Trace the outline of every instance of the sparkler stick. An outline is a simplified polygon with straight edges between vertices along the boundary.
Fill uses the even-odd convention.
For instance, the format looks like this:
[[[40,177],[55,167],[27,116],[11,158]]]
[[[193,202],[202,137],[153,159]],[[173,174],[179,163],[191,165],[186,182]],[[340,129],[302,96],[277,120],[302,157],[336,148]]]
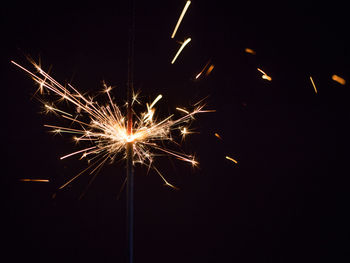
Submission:
[[[126,159],[127,165],[126,169],[127,175],[127,188],[126,190],[127,214],[126,218],[127,222],[127,263],[134,263],[134,181],[133,158],[133,141],[129,139],[126,145]],[[132,139],[132,129],[133,125],[132,118],[132,105],[133,97],[132,99],[133,83],[133,74],[134,52],[135,30],[135,1],[133,0],[131,4],[132,12],[131,25],[129,35],[129,47],[128,70],[127,97],[127,137]]]

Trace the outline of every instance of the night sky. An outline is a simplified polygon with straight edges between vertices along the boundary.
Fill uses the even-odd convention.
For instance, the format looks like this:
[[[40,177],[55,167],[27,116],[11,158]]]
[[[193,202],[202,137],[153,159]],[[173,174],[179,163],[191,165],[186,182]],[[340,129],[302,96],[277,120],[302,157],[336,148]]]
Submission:
[[[186,1],[136,1],[135,24],[134,88],[140,91],[145,102],[152,101],[160,92],[164,97],[157,105],[160,117],[173,113],[176,107],[186,107],[206,97],[207,108],[217,112],[199,115],[192,127],[199,132],[186,138],[182,146],[186,152],[195,153],[200,163],[198,169],[172,158],[161,157],[156,161],[159,168],[170,182],[179,187],[179,191],[166,187],[155,172],[139,166],[135,166],[135,262],[349,262],[349,197],[348,140],[350,69],[348,14],[345,3],[334,1],[297,2],[245,1],[193,1],[186,14],[174,39],[169,38]],[[131,10],[129,1],[61,2],[13,1],[1,7],[2,32],[1,87],[7,93],[2,93],[2,119],[6,119],[2,127],[6,134],[2,139],[6,146],[5,166],[2,170],[4,205],[1,211],[5,222],[2,226],[3,249],[11,256],[10,262],[125,262],[126,218],[125,191],[117,198],[125,176],[125,163],[120,161],[104,167],[81,199],[90,179],[87,174],[63,190],[57,190],[61,185],[86,167],[86,162],[75,159],[58,160],[60,156],[73,151],[74,144],[70,136],[52,135],[44,124],[60,124],[60,119],[41,113],[42,105],[32,97],[36,89],[32,79],[12,64],[10,60],[31,67],[25,56],[30,55],[47,70],[51,67],[51,75],[61,83],[70,82],[82,92],[96,93],[102,89],[102,81],[114,86],[113,95],[121,105],[126,99],[129,33]],[[188,37],[193,38],[174,64],[170,63],[180,45]],[[209,60],[214,67],[211,73],[195,81],[195,77]],[[50,183],[20,182],[22,178],[50,179]],[[343,86],[332,80],[333,73],[347,80]],[[263,80],[257,68],[262,68],[273,80]],[[310,81],[311,75],[318,90],[316,94]],[[246,53],[245,48],[254,49],[256,55]],[[224,157],[230,156],[237,160],[237,165]],[[213,133],[219,133],[223,140],[216,138]]]

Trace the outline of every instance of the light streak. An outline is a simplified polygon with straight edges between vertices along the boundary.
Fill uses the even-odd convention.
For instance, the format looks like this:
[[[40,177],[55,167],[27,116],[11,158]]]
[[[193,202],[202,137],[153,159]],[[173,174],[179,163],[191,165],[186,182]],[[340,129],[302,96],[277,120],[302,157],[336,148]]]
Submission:
[[[236,165],[238,162],[236,160],[231,157],[227,156],[225,158],[235,163]]]
[[[245,52],[250,54],[255,55],[256,53],[253,49],[247,48],[245,48]]]
[[[206,77],[207,76],[211,73],[214,68],[214,65],[211,65],[208,69],[206,73]]]
[[[217,133],[213,134],[219,139],[222,140],[222,137]]]
[[[187,38],[182,44],[176,54],[171,62],[171,64],[175,64],[174,63],[179,55],[183,49],[191,40],[191,38]]]
[[[314,88],[316,95],[317,93],[317,89],[311,76],[310,75],[310,80]]]
[[[343,79],[343,78],[339,76],[334,74],[333,76],[332,74],[332,80],[336,81],[337,82],[342,85],[345,85],[346,83],[345,79]]]
[[[82,94],[70,84],[62,85],[38,66],[35,62],[31,61],[38,73],[33,72],[13,61],[10,61],[15,65],[27,73],[46,90],[50,91],[50,95],[65,101],[73,107],[75,113],[69,113],[50,103],[42,102],[47,110],[55,112],[56,116],[70,121],[69,126],[45,124],[44,126],[56,133],[64,133],[73,135],[74,142],[77,149],[60,157],[61,160],[75,156],[88,161],[88,167],[83,170],[59,188],[62,189],[85,173],[94,174],[108,161],[112,163],[117,159],[126,159],[126,145],[131,142],[133,147],[133,163],[144,165],[150,169],[154,169],[166,185],[176,188],[168,182],[155,166],[155,156],[163,156],[170,155],[182,161],[188,162],[194,166],[198,164],[193,155],[186,154],[181,151],[170,149],[180,145],[174,139],[173,132],[178,131],[182,137],[191,133],[189,127],[196,114],[213,111],[203,109],[204,105],[200,102],[195,104],[191,111],[180,108],[175,108],[183,113],[179,118],[175,119],[173,114],[159,120],[157,119],[155,106],[163,96],[159,94],[150,105],[146,104],[146,110],[139,114],[133,110],[134,120],[131,133],[127,131],[126,117],[123,113],[123,109],[118,106],[110,94],[112,88],[104,84],[103,94],[108,98],[107,102],[101,105],[97,101]],[[133,94],[133,101],[140,103],[137,99],[137,94]]]
[[[198,79],[207,67],[209,65],[210,61],[210,59],[205,65],[201,71],[196,75],[195,79]]]
[[[191,3],[192,2],[188,0],[185,5],[184,9],[182,11],[175,27],[171,37],[172,39],[174,38],[179,26],[180,25],[183,18],[188,8]]]
[[[31,179],[26,178],[22,179],[19,179],[19,181],[26,182],[49,182],[49,180],[47,179]]]
[[[264,71],[259,68],[256,69],[261,72],[263,74],[262,77],[262,78],[267,80],[270,81],[273,79],[264,72]]]
[[[176,110],[183,112],[187,114],[191,113],[190,112],[184,109],[177,107],[176,106]]]

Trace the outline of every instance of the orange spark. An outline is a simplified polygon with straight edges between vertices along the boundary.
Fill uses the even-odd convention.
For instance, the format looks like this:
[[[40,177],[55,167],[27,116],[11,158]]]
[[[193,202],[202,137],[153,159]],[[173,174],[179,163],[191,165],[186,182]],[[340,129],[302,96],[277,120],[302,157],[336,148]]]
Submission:
[[[49,180],[47,179],[31,179],[26,178],[22,179],[19,179],[19,181],[26,182],[49,182]]]
[[[332,80],[336,81],[337,82],[342,85],[345,85],[346,83],[345,79],[344,79],[341,77],[334,74],[333,76],[332,74]]]
[[[238,162],[234,159],[228,156],[225,157],[225,158],[237,164]]]
[[[217,133],[213,134],[219,139],[222,140],[222,137]]]
[[[209,60],[202,69],[196,76],[195,79],[198,79],[207,67],[209,65],[210,61],[211,60]]]
[[[261,72],[263,74],[262,77],[262,78],[267,80],[270,81],[273,79],[264,72],[264,71],[259,68],[256,69]]]
[[[313,80],[311,76],[310,75],[310,79],[313,86],[316,94],[317,94],[317,90]]]
[[[247,48],[245,48],[245,52],[250,54],[255,55],[256,53],[253,49]]]
[[[207,76],[210,74],[214,67],[213,63],[208,69],[206,73],[206,77]]]

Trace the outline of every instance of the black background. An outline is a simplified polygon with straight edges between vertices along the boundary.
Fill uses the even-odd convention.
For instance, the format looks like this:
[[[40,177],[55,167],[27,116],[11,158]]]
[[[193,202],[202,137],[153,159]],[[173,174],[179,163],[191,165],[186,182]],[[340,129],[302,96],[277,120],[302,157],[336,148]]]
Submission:
[[[199,116],[194,126],[201,133],[190,136],[183,144],[185,151],[196,153],[201,165],[195,169],[176,160],[161,157],[156,163],[168,180],[179,187],[178,191],[165,187],[157,174],[142,167],[135,167],[135,262],[346,262],[349,258],[348,197],[347,140],[346,126],[349,120],[349,86],[350,78],[348,14],[344,3],[335,1],[295,2],[248,1],[244,2],[192,1],[174,40],[169,38],[186,1],[136,1],[135,61],[135,89],[141,89],[144,101],[150,101],[160,93],[165,97],[157,104],[161,116],[174,112],[176,106],[185,107],[207,96],[207,108],[217,111]],[[60,123],[54,116],[38,114],[42,109],[39,102],[31,98],[36,88],[32,80],[9,62],[14,60],[27,66],[26,54],[40,60],[44,69],[52,68],[51,73],[60,83],[70,82],[83,92],[95,93],[101,90],[103,80],[116,87],[113,91],[118,103],[124,103],[126,96],[128,46],[128,30],[131,19],[131,10],[129,1],[62,2],[15,1],[2,7],[2,41],[4,58],[1,62],[2,98],[5,136],[1,140],[6,143],[6,163],[2,168],[4,191],[4,242],[12,262],[26,261],[47,262],[125,262],[125,192],[117,199],[118,193],[125,177],[125,163],[117,162],[104,168],[83,197],[78,199],[90,181],[87,175],[59,192],[58,187],[85,167],[86,163],[73,159],[60,161],[59,157],[72,150],[74,145],[68,136],[52,135],[42,125]],[[170,62],[181,42],[188,37],[193,38],[173,66]],[[210,75],[193,80],[209,59],[215,67]],[[49,183],[19,182],[21,178],[49,178]],[[341,76],[348,82],[344,86],[331,80],[333,73]],[[271,82],[262,79],[258,67],[272,77]],[[246,47],[256,50],[256,55],[244,53]],[[226,154],[236,159],[238,164],[225,160]],[[309,76],[314,78],[318,94],[313,89]],[[219,133],[224,140],[218,140],[213,133]]]

